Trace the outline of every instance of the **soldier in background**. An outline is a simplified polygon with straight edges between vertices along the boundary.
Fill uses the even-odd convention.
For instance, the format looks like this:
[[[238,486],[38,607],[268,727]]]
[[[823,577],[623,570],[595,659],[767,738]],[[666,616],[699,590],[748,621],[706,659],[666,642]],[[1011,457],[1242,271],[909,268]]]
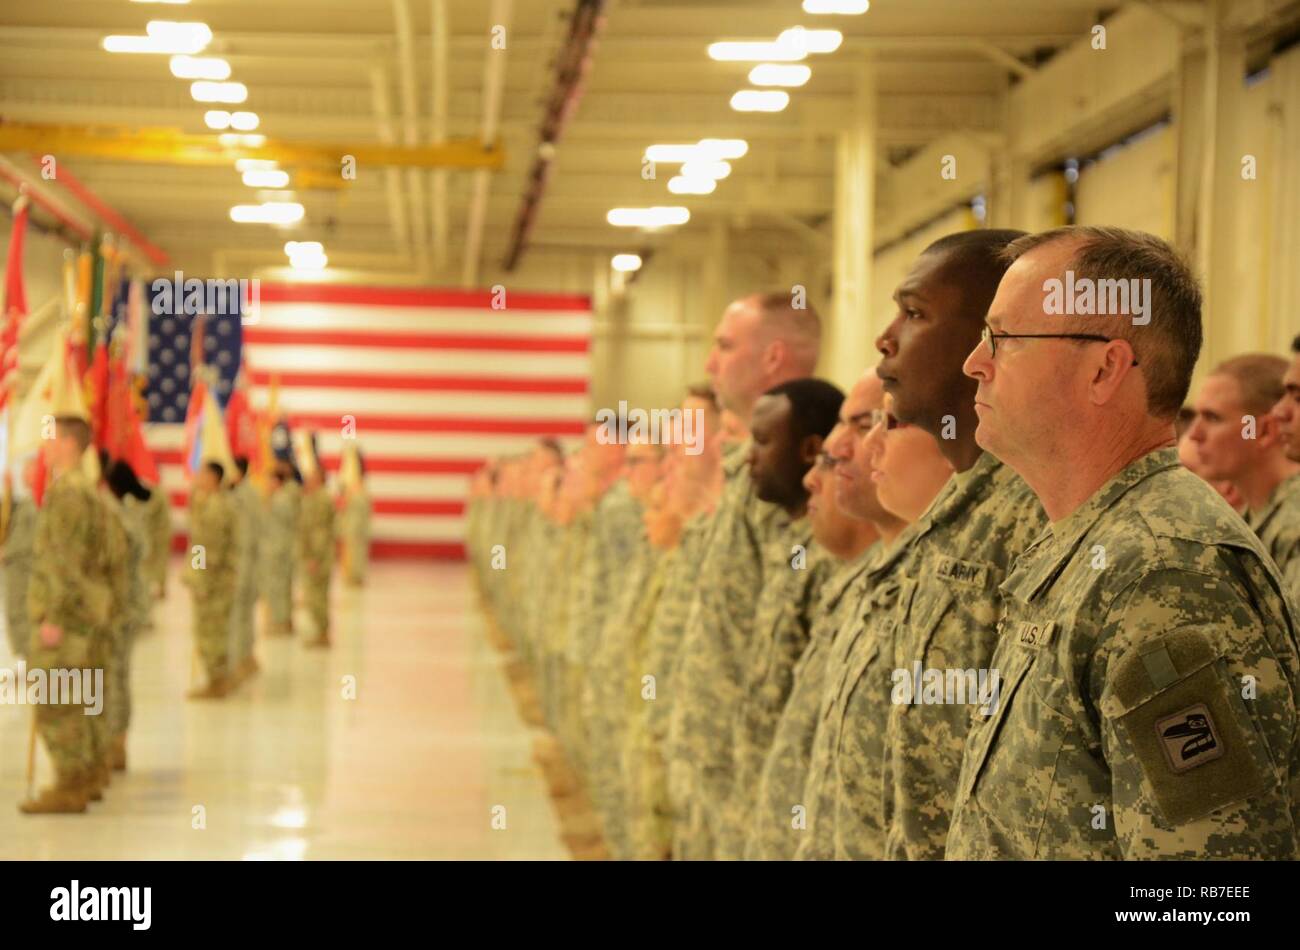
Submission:
[[[301,492],[290,463],[279,459],[271,476],[271,493],[267,503],[268,520],[261,544],[263,585],[262,594],[267,604],[269,616],[268,635],[292,635],[293,585],[297,547],[298,524],[301,506]]]
[[[259,540],[262,528],[261,522],[264,510],[261,496],[247,476],[249,460],[242,456],[235,459],[236,466],[230,496],[239,526],[240,542],[234,604],[231,615],[231,661],[233,678],[241,682],[260,671],[254,654],[255,631],[254,616],[258,592]]]
[[[170,502],[161,482],[151,487],[149,500],[145,503],[144,520],[150,543],[149,559],[146,569],[146,576],[151,582],[155,598],[161,601],[166,595],[168,565],[172,547],[173,529]]]
[[[117,632],[113,642],[112,680],[108,688],[106,713],[110,739],[109,760],[113,770],[124,771],[127,763],[126,744],[131,717],[131,692],[130,687],[131,653],[137,638],[147,623],[151,601],[149,587],[144,568],[148,561],[149,540],[143,514],[151,493],[138,480],[131,466],[124,461],[118,460],[109,465],[104,481],[110,494],[104,499],[110,510],[119,520],[125,534],[127,557],[124,563],[127,599],[115,618]]]
[[[113,596],[104,570],[105,522],[95,490],[79,466],[92,434],[84,416],[60,415],[55,420],[55,437],[42,446],[52,478],[38,515],[33,546],[33,568],[28,594],[29,617],[33,630],[27,656],[29,670],[44,670],[47,676],[58,669],[87,670],[97,667],[97,641],[109,620]],[[19,806],[24,814],[84,812],[92,790],[98,790],[91,725],[86,705],[42,703],[34,707],[38,733],[45,744],[56,773],[55,784],[33,800]]]
[[[37,455],[33,454],[24,460],[21,466],[21,482],[13,488],[13,504],[3,550],[6,626],[11,649],[15,656],[20,657],[26,655],[31,633],[27,610],[27,593],[31,575],[33,550],[37,513],[33,492],[33,486],[37,461]]]
[[[365,583],[368,571],[371,530],[372,501],[364,480],[365,475],[364,462],[359,451],[352,449],[356,464],[355,483],[351,484],[340,475],[340,481],[343,487],[341,514],[339,521],[339,535],[343,548],[342,560],[345,582],[352,587],[362,587]]]
[[[1178,465],[1172,424],[1187,392],[1202,342],[1201,295],[1194,276],[1172,247],[1152,235],[1115,228],[1071,227],[1019,239],[1003,255],[1011,264],[988,311],[984,341],[969,354],[964,369],[977,382],[978,443],[1021,474],[1041,501],[1052,527],[1020,556],[1002,584],[1001,633],[991,665],[1006,683],[996,704],[974,710],[947,845],[947,857],[961,859],[1295,859],[1298,853],[1296,696],[1300,683],[1296,620],[1275,565],[1246,525],[1203,483]],[[1142,322],[1124,312],[1100,316],[1062,315],[1047,305],[1046,288],[1069,273],[1076,280],[1142,281],[1150,288]]]
[[[335,553],[334,508],[333,499],[325,489],[323,473],[318,466],[308,470],[304,476],[298,539],[298,564],[301,571],[305,604],[316,630],[316,639],[307,642],[308,647],[329,647],[330,641],[329,590]]]
[[[234,688],[230,666],[230,618],[233,606],[238,568],[239,543],[237,518],[228,495],[220,489],[225,470],[219,462],[207,461],[195,474],[190,516],[190,559],[185,577],[193,598],[193,626],[196,648],[207,676],[207,687],[190,691],[190,699],[221,699]]]

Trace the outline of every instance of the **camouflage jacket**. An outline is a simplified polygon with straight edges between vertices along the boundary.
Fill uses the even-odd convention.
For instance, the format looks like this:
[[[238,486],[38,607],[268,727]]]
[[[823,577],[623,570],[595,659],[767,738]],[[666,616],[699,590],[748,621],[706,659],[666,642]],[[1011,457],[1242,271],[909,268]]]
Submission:
[[[327,575],[334,560],[334,531],[335,511],[332,496],[322,488],[302,495],[298,529],[298,541],[299,557],[302,562],[315,561]]]
[[[102,633],[110,620],[113,603],[113,592],[106,572],[104,559],[108,543],[103,509],[94,489],[81,471],[73,469],[57,477],[47,490],[37,518],[32,556],[33,566],[28,592],[28,613],[34,627],[46,622],[59,626],[67,632],[90,636]]]
[[[188,566],[188,582],[198,598],[232,595],[236,581],[239,544],[237,520],[231,501],[226,492],[219,490],[207,496],[196,496],[191,504],[190,523],[190,560]],[[202,568],[196,567],[197,556],[195,546],[202,546]]]
[[[270,495],[267,506],[268,524],[263,539],[265,553],[271,557],[292,559],[296,552],[298,528],[302,504],[302,492],[296,481],[290,480],[278,488]]]
[[[1293,599],[1293,607],[1300,608],[1300,473],[1290,477],[1277,486],[1267,504],[1258,512],[1248,512],[1247,522],[1255,532],[1283,575],[1286,587]]]
[[[1001,587],[1006,596],[995,663],[1002,680],[1000,699],[991,710],[974,709],[947,852],[950,858],[1096,859],[1101,858],[1297,858],[1296,811],[1300,781],[1295,694],[1300,681],[1295,617],[1281,593],[1279,573],[1256,538],[1212,489],[1180,466],[1174,449],[1160,449],[1130,464],[1026,551]]]

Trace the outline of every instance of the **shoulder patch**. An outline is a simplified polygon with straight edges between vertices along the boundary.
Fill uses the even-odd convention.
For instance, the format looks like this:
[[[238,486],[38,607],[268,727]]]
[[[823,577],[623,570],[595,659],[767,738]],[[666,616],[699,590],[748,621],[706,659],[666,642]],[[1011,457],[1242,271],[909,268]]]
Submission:
[[[1174,773],[1180,774],[1222,757],[1225,752],[1222,740],[1218,734],[1209,710],[1205,704],[1201,703],[1183,709],[1170,716],[1157,720],[1154,727],[1160,738],[1168,764]]]

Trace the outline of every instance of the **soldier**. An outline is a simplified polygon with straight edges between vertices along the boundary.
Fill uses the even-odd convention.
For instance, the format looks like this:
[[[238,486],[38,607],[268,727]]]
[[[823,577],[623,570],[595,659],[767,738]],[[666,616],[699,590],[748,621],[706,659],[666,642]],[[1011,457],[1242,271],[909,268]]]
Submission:
[[[45,671],[47,677],[58,670],[89,670],[97,667],[98,640],[109,620],[113,596],[104,568],[105,522],[95,491],[80,467],[81,457],[90,442],[90,429],[84,416],[60,415],[55,419],[55,437],[43,446],[52,478],[37,518],[33,550],[33,567],[28,593],[28,612],[33,631],[27,654],[29,669]],[[54,766],[57,781],[37,798],[19,805],[22,813],[84,813],[89,796],[99,790],[97,768],[88,703],[80,704],[46,702],[34,706],[37,728]]]
[[[1229,480],[1211,480],[1206,478],[1204,465],[1201,461],[1197,446],[1191,439],[1186,431],[1178,439],[1177,453],[1180,464],[1204,480],[1243,518],[1247,510],[1246,504],[1239,491]],[[1192,418],[1195,418],[1195,410],[1189,410]]]
[[[744,824],[744,858],[752,860],[786,860],[794,857],[797,845],[807,830],[808,803],[804,793],[819,716],[828,656],[837,630],[853,618],[865,592],[862,577],[880,553],[903,529],[904,523],[880,506],[861,442],[882,399],[881,383],[873,369],[863,376],[843,400],[838,423],[825,444],[825,460],[808,472],[805,483],[812,494],[809,507],[815,537],[841,564],[834,577],[825,584],[806,647],[793,670],[789,697],[782,709],[757,778],[754,805]],[[737,787],[744,788],[747,783],[737,779]]]
[[[1281,589],[1282,578],[1259,541],[1215,493],[1176,462],[1173,420],[1186,395],[1201,345],[1201,297],[1194,276],[1170,246],[1154,236],[1115,228],[1071,227],[1013,241],[1004,255],[1012,263],[989,310],[983,341],[968,356],[964,369],[977,382],[978,443],[1024,475],[1051,520],[1051,528],[1021,555],[1002,584],[1001,638],[992,664],[1003,680],[997,701],[974,710],[948,842],[948,857],[962,859],[1296,858],[1296,692],[1300,682],[1295,615]],[[1107,306],[1064,315],[1051,294],[1066,283],[1100,303],[1115,286]]]
[[[345,581],[351,587],[363,587],[368,572],[372,503],[364,481],[364,462],[357,452],[357,483],[344,488],[339,532],[343,547],[342,563],[346,566]]]
[[[717,782],[700,783],[701,798],[696,804],[714,813],[716,856],[723,859],[743,858],[744,832],[755,804],[755,784],[779,717],[790,693],[793,670],[806,647],[823,586],[834,570],[834,557],[816,541],[806,477],[822,454],[823,441],[833,430],[845,395],[834,385],[816,378],[789,382],[773,388],[758,401],[753,414],[750,472],[758,499],[781,508],[793,520],[785,540],[772,542],[766,547],[765,582],[754,611],[754,625],[741,655],[737,677],[740,689],[730,696],[722,692],[714,712],[717,722],[707,736],[722,757],[730,753],[729,767]]]
[[[270,624],[268,630],[269,635],[292,635],[293,595],[293,581],[296,565],[298,524],[301,506],[301,492],[290,463],[279,459],[272,474],[271,492],[267,505],[267,524],[261,543],[262,565],[262,594],[267,604]]]
[[[1288,459],[1294,462],[1300,462],[1300,334],[1292,342],[1292,360],[1283,377],[1284,392],[1272,409],[1272,413],[1277,420]]]
[[[334,536],[335,511],[332,496],[324,489],[324,478],[319,466],[309,470],[304,477],[299,533],[299,563],[302,573],[305,604],[317,632],[316,639],[307,642],[307,647],[322,648],[330,646],[329,590],[335,553]]]
[[[161,601],[166,595],[168,565],[172,546],[173,530],[170,501],[160,482],[150,488],[150,497],[145,506],[145,522],[150,543],[150,554],[146,573],[152,584],[155,598]]]
[[[17,657],[25,656],[31,633],[27,610],[27,593],[31,575],[33,547],[37,517],[37,509],[32,495],[37,459],[34,454],[23,460],[21,467],[21,484],[14,486],[13,505],[3,551],[6,627],[12,652]]]
[[[110,761],[113,770],[124,771],[127,763],[126,740],[131,718],[131,696],[130,685],[131,655],[136,639],[147,624],[151,600],[148,580],[145,573],[149,552],[149,538],[144,516],[150,493],[138,480],[129,464],[121,459],[110,464],[106,474],[105,483],[109,493],[104,500],[124,531],[127,557],[121,568],[125,575],[127,601],[115,614],[117,634],[113,642],[112,680],[107,693],[106,715],[110,740]]]
[[[1283,377],[1288,367],[1287,360],[1268,354],[1245,354],[1220,363],[1203,381],[1196,402],[1196,418],[1186,435],[1196,448],[1204,479],[1230,482],[1243,501],[1243,517],[1253,528],[1287,580],[1287,587],[1300,604],[1300,465],[1288,459],[1277,419],[1270,412],[1283,395]]]
[[[239,542],[237,517],[229,498],[221,489],[225,469],[217,461],[207,461],[195,473],[190,518],[190,568],[185,577],[192,594],[195,644],[207,676],[207,687],[191,691],[189,699],[221,699],[234,688],[230,666],[230,619],[233,606],[238,568]]]
[[[708,707],[690,699],[738,689],[738,666],[754,617],[754,608],[764,581],[764,549],[769,542],[784,543],[791,519],[778,507],[757,499],[744,469],[746,451],[742,449],[724,461],[726,485],[717,511],[708,528],[707,540],[673,675],[684,701],[672,700],[668,747],[668,782],[674,825],[674,857],[691,859],[712,857],[713,841],[706,810],[689,811],[691,802],[698,799],[698,783],[722,779],[726,764],[700,761],[690,744],[709,729]],[[747,426],[758,398],[775,385],[810,375],[816,365],[820,342],[820,322],[812,308],[796,308],[789,294],[755,294],[730,304],[720,321],[706,367],[722,404]]]
[[[254,655],[255,635],[254,618],[258,589],[259,541],[264,505],[257,488],[248,477],[249,459],[236,456],[230,495],[238,526],[238,535],[240,540],[234,602],[231,614],[231,658],[232,678],[241,683],[261,670]]]
[[[987,670],[997,638],[998,586],[1013,558],[1037,536],[1046,522],[1037,500],[1021,478],[975,443],[974,385],[961,372],[962,359],[978,341],[983,319],[1005,266],[996,255],[1020,231],[980,230],[949,235],[931,244],[919,257],[894,293],[899,312],[876,341],[883,358],[877,367],[898,422],[917,426],[934,437],[956,473],[924,517],[918,520],[893,634],[894,656],[885,660],[893,670],[966,670]],[[863,686],[889,705],[885,800],[887,836],[885,857],[896,859],[934,859],[942,857],[969,717],[969,707],[955,703],[924,704],[895,701],[890,681],[876,678]]]

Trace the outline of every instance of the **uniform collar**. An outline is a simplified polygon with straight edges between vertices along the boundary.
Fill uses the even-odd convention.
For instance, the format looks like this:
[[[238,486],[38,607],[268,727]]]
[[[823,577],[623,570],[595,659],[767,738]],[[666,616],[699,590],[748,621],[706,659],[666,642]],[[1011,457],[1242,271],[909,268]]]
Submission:
[[[962,472],[955,472],[944,485],[926,510],[913,525],[920,534],[935,525],[947,524],[958,517],[997,480],[1005,479],[1010,471],[995,456],[983,451],[973,466]],[[898,540],[902,540],[909,532],[905,531]]]
[[[1289,504],[1300,508],[1300,473],[1287,478],[1278,484],[1265,504],[1257,511],[1247,511],[1245,518],[1247,522],[1258,535],[1264,527],[1281,509]]]
[[[1003,590],[1026,602],[1035,597],[1050,580],[1057,575],[1072,556],[1080,541],[1102,517],[1130,491],[1151,477],[1180,466],[1175,447],[1156,450],[1136,459],[1109,480],[1078,508],[1063,519],[1050,525],[1020,556],[1022,564],[1029,564],[1025,570],[1014,570],[1002,586]]]
[[[732,443],[723,449],[723,471],[728,481],[734,478],[746,464],[752,442],[750,438],[741,443]]]

